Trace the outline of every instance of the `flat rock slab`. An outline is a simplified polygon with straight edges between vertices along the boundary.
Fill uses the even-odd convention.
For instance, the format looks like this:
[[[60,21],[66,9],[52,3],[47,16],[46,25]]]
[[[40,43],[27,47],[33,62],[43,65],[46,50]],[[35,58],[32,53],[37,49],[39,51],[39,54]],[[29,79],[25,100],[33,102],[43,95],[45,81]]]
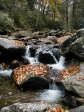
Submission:
[[[47,109],[48,111],[51,107],[52,109],[52,106],[48,104],[44,103],[46,104],[36,103],[16,103],[12,105],[7,107],[2,108],[0,112],[47,112]],[[57,107],[56,105],[55,107]]]
[[[0,38],[0,46],[7,49],[10,48],[11,48],[24,47],[26,45],[21,41],[15,40],[3,38]]]

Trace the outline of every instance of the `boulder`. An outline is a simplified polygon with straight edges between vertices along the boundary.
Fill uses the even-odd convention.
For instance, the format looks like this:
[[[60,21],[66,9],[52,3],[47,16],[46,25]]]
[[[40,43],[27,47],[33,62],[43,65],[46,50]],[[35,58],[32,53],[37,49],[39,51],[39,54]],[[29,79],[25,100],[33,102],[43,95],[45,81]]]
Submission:
[[[25,45],[22,41],[12,40],[13,39],[0,38],[0,47],[2,47],[6,49],[11,48],[13,48],[24,47]]]
[[[65,31],[59,29],[55,30],[53,29],[49,32],[49,36],[54,36],[58,37],[62,36],[65,32]]]
[[[75,56],[81,60],[84,60],[84,29],[81,29],[77,31],[78,32],[63,42],[62,47],[62,54],[67,54],[68,52],[71,56],[71,54]]]
[[[38,32],[33,32],[33,39],[36,39],[43,38],[47,37],[48,33],[47,31],[36,31]]]
[[[81,63],[80,66],[80,72],[78,73],[75,74],[77,75],[74,75],[65,79],[61,81],[66,89],[68,91],[76,96],[83,97],[84,99],[84,63]]]
[[[78,38],[75,42],[73,42],[70,48],[70,52],[79,58],[80,60],[84,60],[84,37],[82,37]]]
[[[15,104],[2,108],[0,112],[63,112],[63,110],[61,106],[57,105],[53,105],[45,103],[15,103]]]
[[[25,54],[25,44],[23,42],[15,40],[8,39],[4,38],[0,38],[0,57],[1,61],[8,61],[12,59],[18,59]]]
[[[40,62],[46,64],[51,64],[56,63],[55,60],[51,54],[46,52],[47,53],[44,53],[40,52],[38,56],[39,63]]]
[[[46,46],[45,43],[44,45],[40,45],[37,50],[36,54],[39,62],[46,64],[54,64],[59,60],[60,56],[60,46],[58,45],[53,45],[51,44],[50,46],[50,44]]]
[[[21,39],[19,38],[28,37],[32,37],[32,32],[28,30],[19,30],[21,31],[17,31],[11,34],[12,36],[16,36],[14,37]]]
[[[82,106],[80,106],[76,108],[70,110],[69,112],[84,112],[84,105]]]
[[[48,88],[49,84],[48,86],[48,82],[44,76],[46,76],[48,73],[48,68],[49,70],[48,66],[41,64],[36,65],[32,65],[28,64],[29,65],[23,65],[15,69],[14,68],[13,75],[13,80],[15,81],[16,85],[17,85],[25,90],[32,89],[39,89]]]

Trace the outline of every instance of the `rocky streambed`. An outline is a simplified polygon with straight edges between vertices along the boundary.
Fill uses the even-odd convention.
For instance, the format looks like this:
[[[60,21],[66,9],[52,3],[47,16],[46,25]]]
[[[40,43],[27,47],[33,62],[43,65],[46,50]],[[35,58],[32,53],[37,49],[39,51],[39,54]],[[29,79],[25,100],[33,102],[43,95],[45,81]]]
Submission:
[[[13,104],[13,105],[6,108],[1,109],[1,112],[20,111],[20,104],[21,106],[22,110],[21,111],[24,111],[24,110],[25,105],[26,105],[30,106],[25,111],[30,112],[43,112],[45,109],[45,112],[54,112],[58,111],[62,112],[68,109],[73,109],[70,111],[74,112],[73,108],[80,106],[84,104],[84,62],[84,33],[84,29],[80,29],[75,33],[66,33],[63,31],[55,30],[44,32],[32,32],[32,36],[26,31],[20,31],[16,33],[12,33],[11,36],[6,36],[6,38],[3,37],[5,36],[1,36],[0,41],[0,108]],[[32,107],[34,105],[41,105],[37,107],[41,108],[39,107],[42,105],[48,105],[47,107],[43,106],[43,110],[37,109],[36,111],[36,106],[33,107],[35,107],[32,111],[30,104],[27,103],[31,103]],[[19,104],[16,102],[22,102],[24,103]],[[17,110],[12,110],[15,108]],[[35,103],[37,104],[32,104]],[[53,104],[54,106],[51,105]]]

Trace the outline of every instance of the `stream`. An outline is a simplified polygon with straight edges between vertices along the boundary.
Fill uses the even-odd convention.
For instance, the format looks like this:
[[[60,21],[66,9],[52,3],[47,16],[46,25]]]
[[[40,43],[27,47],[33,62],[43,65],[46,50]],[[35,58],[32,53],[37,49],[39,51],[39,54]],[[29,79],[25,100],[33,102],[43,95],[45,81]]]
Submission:
[[[28,91],[24,92],[18,89],[14,82],[12,81],[11,77],[12,69],[5,70],[1,69],[0,70],[0,76],[1,76],[0,79],[0,108],[5,106],[8,105],[18,102],[40,102],[42,101],[52,103],[57,103],[61,104],[66,103],[68,106],[68,102],[70,105],[70,101],[69,103],[68,98],[67,93],[66,93],[64,88],[58,85],[54,82],[54,76],[52,76],[52,80],[49,85],[49,88],[47,89],[42,90],[38,90]],[[59,71],[64,69],[65,67],[65,58],[62,56],[54,55],[53,51],[52,53],[53,48],[51,49],[50,47],[49,49],[44,46],[45,47],[40,46],[36,51],[34,55],[34,52],[32,56],[30,49],[31,47],[31,45],[26,47],[25,56],[24,54],[23,59],[27,59],[25,60],[29,62],[29,63],[33,65],[34,64],[42,63],[46,64],[45,63],[50,67],[51,67],[54,72],[55,69]],[[5,77],[3,77],[3,76],[5,73]],[[58,48],[54,49],[57,50],[58,50]],[[58,59],[56,58],[57,56],[58,58]],[[53,59],[53,63],[52,61]]]

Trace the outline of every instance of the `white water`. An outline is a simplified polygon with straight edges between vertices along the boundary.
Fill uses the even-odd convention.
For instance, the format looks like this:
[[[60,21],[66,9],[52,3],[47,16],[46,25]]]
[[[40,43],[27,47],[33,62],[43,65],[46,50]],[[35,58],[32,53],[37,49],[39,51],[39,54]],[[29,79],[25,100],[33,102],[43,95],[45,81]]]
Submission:
[[[12,73],[12,70],[10,69],[6,70],[0,70],[0,76],[2,76],[6,77],[6,76],[10,77]]]
[[[53,69],[62,70],[65,68],[64,64],[65,60],[66,59],[62,56],[61,55],[59,60],[60,61],[58,61],[51,51],[47,50],[49,51],[46,50],[42,51],[42,46],[41,48],[40,46],[38,50],[37,48],[36,56],[35,57],[31,57],[30,50],[31,46],[30,45],[26,46],[26,50],[24,58],[28,60],[30,64],[36,64],[40,63],[38,60],[39,52],[40,54],[41,50],[43,54],[48,53],[52,56],[55,62],[55,64],[46,64]]]
[[[31,57],[30,52],[30,50],[31,46],[29,45],[27,46],[26,47],[26,52],[24,58],[28,60],[30,64],[34,64],[38,63],[37,58],[33,57]]]
[[[65,58],[62,56],[60,56],[60,59],[58,63],[54,64],[49,64],[47,65],[53,69],[62,70],[66,67],[64,67]]]
[[[49,54],[52,56],[56,64],[57,62],[58,64],[58,61],[51,51],[47,50],[41,51],[43,50],[42,49],[42,47],[40,46],[36,53],[36,57],[38,62],[39,62],[38,59],[39,53],[42,51],[43,55],[44,54],[48,53]]]
[[[41,94],[39,98],[37,99],[41,100],[45,100],[49,102],[51,102],[58,101],[63,95],[63,93],[59,90],[58,89],[54,90],[49,89],[47,90],[46,90],[42,93]]]
[[[58,63],[58,61],[55,56],[54,56],[52,52],[48,51],[47,53],[48,53],[52,56],[55,61],[55,63]]]
[[[43,94],[42,92],[39,98],[39,100],[45,100],[49,102],[52,102],[57,101],[62,97],[64,96],[64,93],[58,88],[54,82],[54,81],[49,85],[49,89],[48,89],[44,91],[43,90]]]

